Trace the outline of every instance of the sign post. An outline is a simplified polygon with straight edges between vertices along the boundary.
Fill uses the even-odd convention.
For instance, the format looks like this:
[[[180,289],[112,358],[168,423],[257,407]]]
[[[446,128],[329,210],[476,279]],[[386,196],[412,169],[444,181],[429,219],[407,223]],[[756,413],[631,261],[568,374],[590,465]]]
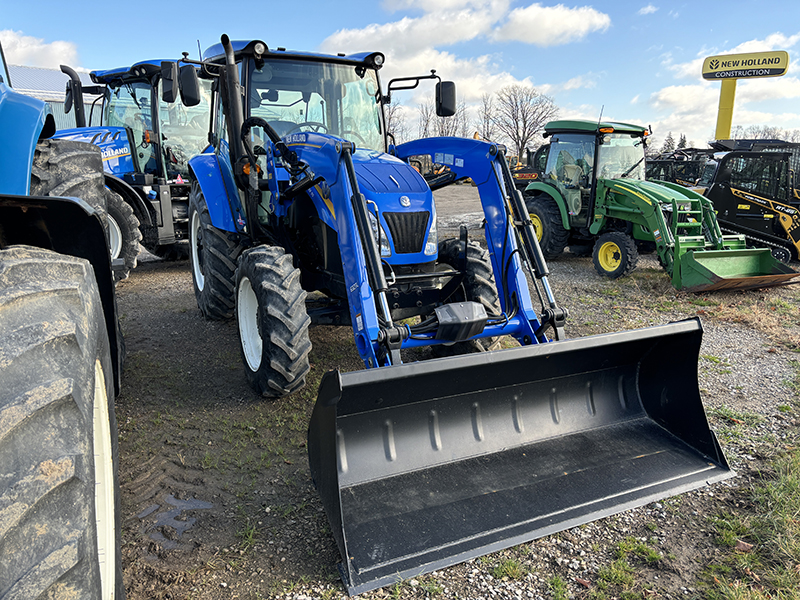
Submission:
[[[770,51],[765,52],[712,56],[706,58],[703,63],[702,77],[706,80],[721,80],[721,87],[715,139],[729,139],[730,137],[737,79],[783,76],[786,72],[789,64],[789,57],[787,51]]]

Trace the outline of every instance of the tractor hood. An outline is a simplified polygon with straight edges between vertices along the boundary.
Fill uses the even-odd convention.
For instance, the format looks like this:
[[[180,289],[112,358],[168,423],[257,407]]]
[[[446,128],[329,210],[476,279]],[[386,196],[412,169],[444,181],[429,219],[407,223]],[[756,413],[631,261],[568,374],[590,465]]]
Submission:
[[[635,195],[651,203],[670,203],[674,200],[680,202],[681,200],[702,198],[698,194],[684,187],[674,184],[662,183],[658,184],[654,182],[624,178],[617,179],[606,179],[602,181],[606,188],[613,192],[628,195]]]
[[[99,147],[102,154],[103,165],[105,173],[117,174],[132,173],[136,171],[131,151],[131,146],[126,128],[101,126],[99,127],[86,127],[60,130],[52,137],[90,143]]]

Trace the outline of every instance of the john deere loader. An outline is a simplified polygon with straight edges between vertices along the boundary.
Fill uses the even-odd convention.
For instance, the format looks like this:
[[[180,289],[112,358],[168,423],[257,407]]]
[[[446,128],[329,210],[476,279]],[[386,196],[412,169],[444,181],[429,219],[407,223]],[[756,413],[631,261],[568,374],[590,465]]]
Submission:
[[[744,234],[723,235],[711,200],[675,183],[645,181],[645,148],[648,131],[642,127],[625,123],[579,121],[552,121],[545,126],[545,136],[550,138],[549,144],[541,147],[532,161],[543,170],[525,189],[524,194],[545,257],[552,258],[562,253],[566,247],[579,252],[592,252],[594,267],[599,274],[612,278],[628,275],[636,267],[640,249],[655,251],[676,289],[696,292],[723,289],[749,289],[786,284],[800,274],[773,257],[767,248],[748,248]]]
[[[522,198],[514,186],[503,146],[473,139],[429,138],[394,146],[387,141],[383,107],[394,90],[413,88],[436,74],[391,80],[383,89],[378,75],[385,58],[380,52],[334,56],[270,49],[261,41],[232,42],[226,37],[206,52],[199,66],[216,91],[210,149],[190,161],[193,191],[190,203],[191,257],[199,308],[214,318],[220,301],[234,303],[246,378],[258,393],[275,398],[301,388],[309,370],[310,324],[349,324],[366,370],[324,375],[308,429],[309,466],[341,555],[340,573],[348,593],[356,594],[729,477],[732,473],[707,423],[697,385],[697,362],[703,328],[697,320],[574,340],[565,339],[566,311],[558,305],[548,282],[548,270]],[[425,155],[448,168],[436,185],[470,177],[480,191],[488,252],[466,237],[439,240],[432,188],[407,161]],[[455,107],[453,83],[436,84],[438,114],[451,115]],[[452,355],[410,363],[408,350],[428,348]],[[484,351],[506,335],[517,339],[521,348]],[[530,276],[541,309],[537,314],[526,277]]]

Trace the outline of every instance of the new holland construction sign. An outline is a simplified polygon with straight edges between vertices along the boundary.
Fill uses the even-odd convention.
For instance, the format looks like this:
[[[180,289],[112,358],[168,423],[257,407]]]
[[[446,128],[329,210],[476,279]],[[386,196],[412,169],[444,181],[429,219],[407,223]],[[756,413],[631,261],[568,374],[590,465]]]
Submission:
[[[711,80],[748,78],[781,76],[785,74],[789,63],[789,57],[787,51],[770,51],[770,52],[724,55],[708,57],[704,60],[702,74],[703,78]]]

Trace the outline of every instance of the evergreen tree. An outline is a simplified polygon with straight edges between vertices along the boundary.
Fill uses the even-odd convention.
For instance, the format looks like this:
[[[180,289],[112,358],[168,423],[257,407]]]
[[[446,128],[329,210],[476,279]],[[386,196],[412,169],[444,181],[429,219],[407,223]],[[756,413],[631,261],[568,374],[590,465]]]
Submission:
[[[671,130],[667,135],[664,141],[661,151],[664,153],[671,152],[675,150],[675,142],[671,132]]]
[[[681,134],[677,145],[677,149],[683,149],[687,147],[687,140],[685,134]]]

